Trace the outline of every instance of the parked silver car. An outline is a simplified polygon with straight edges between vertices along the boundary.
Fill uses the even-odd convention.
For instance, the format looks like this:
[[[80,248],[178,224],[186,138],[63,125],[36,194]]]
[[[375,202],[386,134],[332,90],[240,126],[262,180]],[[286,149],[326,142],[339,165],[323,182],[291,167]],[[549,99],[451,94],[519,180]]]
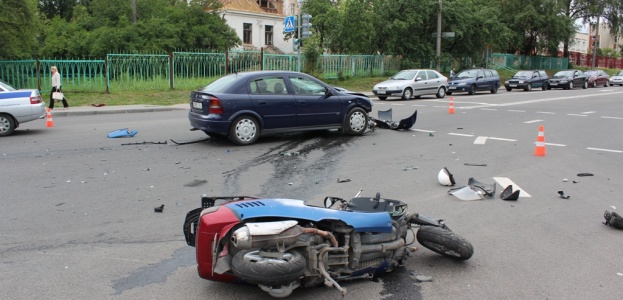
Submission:
[[[448,78],[434,70],[424,69],[411,69],[407,70],[403,70],[397,73],[388,80],[375,85],[372,91],[380,100],[386,100],[389,96],[400,97],[405,101],[413,97],[418,98],[423,95],[434,95],[438,98],[444,98],[448,87]]]
[[[616,85],[623,86],[623,70],[621,70],[615,75],[610,77],[610,85]]]
[[[38,89],[28,89],[18,90],[0,81],[0,136],[7,136],[13,133],[14,129],[18,127],[22,123],[45,118],[45,104]]]

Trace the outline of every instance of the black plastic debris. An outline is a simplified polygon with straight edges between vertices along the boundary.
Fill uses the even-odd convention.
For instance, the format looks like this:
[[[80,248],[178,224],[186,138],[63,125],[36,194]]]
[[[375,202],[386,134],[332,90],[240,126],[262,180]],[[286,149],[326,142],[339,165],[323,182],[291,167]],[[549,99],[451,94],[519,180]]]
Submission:
[[[594,176],[594,174],[590,173],[578,173],[577,176],[580,177]]]
[[[558,194],[559,194],[561,198],[565,199],[569,199],[571,197],[569,196],[564,194],[564,191],[560,190],[559,192],[558,190]]]
[[[340,183],[350,182],[352,180],[345,178],[347,179],[342,179],[338,178],[337,182]]]
[[[157,207],[154,208],[154,212],[158,213],[162,213],[165,205],[163,203],[161,206]]]
[[[615,212],[610,212],[606,210],[604,214],[605,222],[603,222],[604,225],[608,225],[615,228],[619,229],[623,229],[623,217],[618,214]]]
[[[177,145],[184,145],[189,144],[202,142],[211,140],[209,139],[211,138],[206,138],[204,139],[194,141],[186,142],[179,142],[175,141],[172,139],[170,139],[170,141]]]
[[[434,136],[433,133],[429,133],[429,136],[432,137]]]
[[[391,120],[391,108],[387,111],[379,111],[379,120],[372,117],[369,118],[375,123],[377,127],[385,129],[400,130],[406,130],[411,128],[415,123],[417,119],[417,109],[410,117],[400,120],[399,122],[395,122]]]
[[[486,167],[487,165],[488,164],[480,163],[464,163],[465,166],[482,166]]]
[[[575,183],[579,183],[579,181],[578,180],[574,180],[571,182]]]
[[[510,201],[514,201],[518,200],[520,192],[520,190],[515,190],[517,191],[513,192],[513,188],[511,184],[504,189],[500,195],[500,198],[503,200]]]
[[[495,195],[496,189],[496,183],[490,184],[483,183],[479,181],[472,177],[468,180],[468,184],[472,189],[476,191],[481,190],[484,194],[485,195],[489,197],[493,197]]]
[[[404,172],[405,171],[418,169],[418,168],[414,166],[409,165],[404,167],[403,168]]]
[[[183,185],[186,187],[194,187],[207,183],[207,180],[198,180],[196,179],[192,181]]]

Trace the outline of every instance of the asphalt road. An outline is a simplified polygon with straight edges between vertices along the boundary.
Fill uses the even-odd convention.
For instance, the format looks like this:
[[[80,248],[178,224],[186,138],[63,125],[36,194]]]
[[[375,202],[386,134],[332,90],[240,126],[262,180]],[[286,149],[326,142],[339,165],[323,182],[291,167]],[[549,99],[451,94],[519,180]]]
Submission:
[[[197,277],[193,247],[186,246],[181,228],[186,212],[200,205],[200,194],[225,195],[250,195],[305,199],[318,206],[326,195],[349,198],[362,188],[364,196],[380,192],[383,197],[405,200],[412,210],[445,220],[449,226],[475,246],[473,259],[456,263],[421,247],[404,268],[376,281],[345,282],[349,299],[619,299],[623,288],[622,231],[602,225],[604,210],[623,209],[621,197],[623,144],[619,135],[623,127],[623,87],[522,92],[524,91],[451,95],[457,112],[448,115],[449,96],[443,99],[428,97],[416,100],[375,101],[373,116],[380,110],[392,109],[394,121],[418,112],[418,120],[412,131],[375,130],[362,137],[346,137],[333,132],[280,135],[264,138],[254,145],[239,148],[226,141],[211,141],[201,132],[190,132],[185,110],[89,115],[67,114],[54,117],[54,128],[45,128],[45,120],[23,124],[13,136],[0,138],[0,289],[4,299],[271,299],[257,287],[208,282]],[[516,203],[494,198],[476,201],[462,201],[448,194],[448,187],[437,184],[437,172],[447,166],[461,186],[471,177],[486,183],[494,183],[494,177],[512,181],[524,194]],[[330,288],[296,289],[290,299],[339,299],[339,292]],[[533,156],[539,125],[545,126],[546,157]],[[139,131],[134,138],[108,139],[106,134],[121,127]],[[434,282],[416,283],[413,273],[432,276]],[[165,204],[164,213],[155,213],[153,208]],[[557,193],[560,189],[571,198],[562,200]],[[577,173],[591,173],[595,176],[577,177]],[[173,142],[199,142],[178,145]]]

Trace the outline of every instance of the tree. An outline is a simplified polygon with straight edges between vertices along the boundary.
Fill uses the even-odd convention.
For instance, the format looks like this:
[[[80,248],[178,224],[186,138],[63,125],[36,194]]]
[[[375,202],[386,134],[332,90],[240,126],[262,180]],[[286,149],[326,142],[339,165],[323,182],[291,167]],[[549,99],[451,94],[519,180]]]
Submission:
[[[70,21],[73,11],[74,6],[81,1],[71,0],[38,0],[38,6],[39,10],[44,17],[48,19],[52,19],[57,16],[66,20],[66,21]]]
[[[13,59],[32,57],[35,48],[37,35],[37,28],[40,26],[36,17],[36,0],[2,0],[0,3],[0,40],[2,44],[0,47],[0,58]]]

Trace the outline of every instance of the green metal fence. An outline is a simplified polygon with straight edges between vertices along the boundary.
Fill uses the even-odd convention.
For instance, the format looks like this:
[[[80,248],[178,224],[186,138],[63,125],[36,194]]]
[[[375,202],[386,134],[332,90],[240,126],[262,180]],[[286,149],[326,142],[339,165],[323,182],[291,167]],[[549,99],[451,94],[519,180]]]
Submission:
[[[493,53],[491,57],[491,61],[496,64],[514,69],[538,69],[557,70],[566,69],[568,65],[568,59],[569,58],[536,56],[524,56],[509,54],[497,54]]]
[[[61,74],[63,90],[74,92],[103,92],[107,91],[189,89],[199,88],[228,73],[261,70],[283,70],[294,71],[298,70],[299,56],[295,54],[269,54],[262,51],[229,51],[216,53],[208,52],[173,52],[166,54],[108,54],[105,60],[93,59],[52,59],[9,61],[0,61],[0,80],[19,88],[39,88],[43,93],[51,90],[51,79],[50,66],[56,66]],[[398,57],[382,55],[322,55],[320,61],[322,68],[321,73],[324,79],[391,75],[400,70],[402,59]],[[301,70],[305,69],[305,58],[301,55]]]

